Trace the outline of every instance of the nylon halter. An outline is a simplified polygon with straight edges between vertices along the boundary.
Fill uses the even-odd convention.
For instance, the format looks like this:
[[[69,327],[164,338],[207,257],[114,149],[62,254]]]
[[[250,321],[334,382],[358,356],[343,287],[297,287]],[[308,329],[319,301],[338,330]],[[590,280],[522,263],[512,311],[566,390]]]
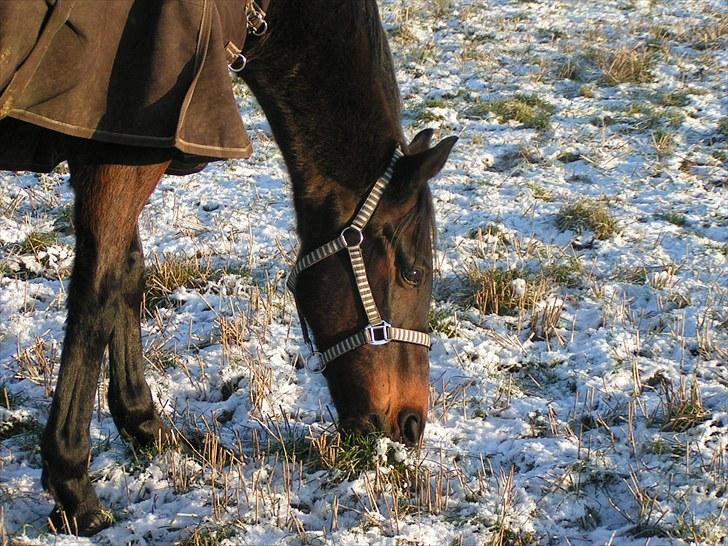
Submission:
[[[367,276],[361,246],[364,240],[364,230],[374,213],[386,187],[391,180],[396,162],[404,155],[399,150],[395,150],[386,171],[375,183],[352,221],[344,228],[339,236],[302,257],[293,268],[287,280],[287,286],[295,298],[304,339],[312,352],[306,361],[306,366],[310,371],[323,372],[328,363],[345,354],[365,345],[379,346],[394,341],[419,345],[429,348],[431,344],[430,335],[424,332],[394,327],[388,322],[382,319],[373,296]],[[367,317],[368,325],[361,330],[337,343],[322,352],[317,351],[311,338],[306,320],[299,305],[295,293],[297,278],[301,272],[319,262],[344,250],[347,251],[355,278],[357,291]]]

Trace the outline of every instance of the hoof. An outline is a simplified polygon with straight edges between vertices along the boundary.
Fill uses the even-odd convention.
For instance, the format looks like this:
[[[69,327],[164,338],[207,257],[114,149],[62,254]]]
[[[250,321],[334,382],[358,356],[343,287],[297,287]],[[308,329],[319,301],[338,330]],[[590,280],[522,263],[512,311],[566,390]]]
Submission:
[[[100,506],[85,511],[80,509],[74,514],[70,514],[61,508],[56,506],[48,516],[49,529],[56,534],[67,534],[76,536],[89,537],[110,526],[114,523],[112,512]]]
[[[119,429],[123,437],[131,444],[135,446],[147,448],[156,448],[161,451],[170,446],[175,444],[175,434],[158,419],[156,419],[144,422],[134,427],[122,428]]]

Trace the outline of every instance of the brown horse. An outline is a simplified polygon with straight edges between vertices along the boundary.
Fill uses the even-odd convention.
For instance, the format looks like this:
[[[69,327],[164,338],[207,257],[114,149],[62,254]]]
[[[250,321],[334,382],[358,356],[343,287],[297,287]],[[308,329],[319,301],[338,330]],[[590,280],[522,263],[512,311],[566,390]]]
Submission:
[[[407,145],[400,124],[399,96],[391,56],[374,0],[273,0],[264,19],[267,28],[254,27],[242,52],[249,62],[240,74],[257,98],[271,125],[291,176],[301,253],[289,286],[294,290],[307,341],[311,330],[342,426],[354,431],[380,430],[394,438],[416,444],[423,432],[428,408],[428,310],[431,297],[434,214],[427,181],[441,170],[457,138],[448,138],[431,148],[431,130],[421,132]],[[74,532],[88,536],[111,524],[91,484],[87,468],[90,451],[89,429],[102,357],[108,347],[110,371],[109,406],[116,425],[125,437],[139,444],[151,444],[167,434],[144,378],[140,325],[140,308],[144,286],[144,263],[137,222],[142,208],[162,176],[179,157],[179,145],[133,146],[42,131],[43,142],[52,142],[58,159],[67,159],[75,198],[76,254],[68,296],[68,319],[57,385],[42,442],[43,484],[57,502],[50,520],[60,530],[66,520]],[[12,120],[13,130],[22,132],[27,121]],[[198,162],[217,158],[192,153]],[[212,113],[216,104],[204,105]]]

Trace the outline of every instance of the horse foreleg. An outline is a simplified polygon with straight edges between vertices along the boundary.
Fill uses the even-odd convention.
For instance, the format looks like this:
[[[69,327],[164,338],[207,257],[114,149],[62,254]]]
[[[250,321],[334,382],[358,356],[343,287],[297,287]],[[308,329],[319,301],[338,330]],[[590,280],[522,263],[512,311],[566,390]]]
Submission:
[[[140,317],[144,286],[144,261],[141,242],[136,230],[123,266],[125,274],[120,287],[121,294],[120,306],[115,317],[109,345],[110,381],[108,396],[109,407],[119,432],[125,437],[142,445],[150,445],[163,439],[167,434],[157,412],[154,407],[150,390],[145,380],[140,327]]]
[[[88,536],[109,525],[112,519],[101,505],[91,483],[88,472],[90,449],[90,425],[102,356],[117,324],[124,297],[124,286],[128,272],[127,262],[136,237],[136,224],[141,209],[167,166],[167,162],[153,165],[131,166],[108,164],[93,164],[78,159],[70,161],[71,181],[76,197],[74,215],[76,235],[76,254],[68,296],[68,317],[58,381],[41,445],[44,487],[52,493],[57,504],[51,515],[51,523],[58,529]]]

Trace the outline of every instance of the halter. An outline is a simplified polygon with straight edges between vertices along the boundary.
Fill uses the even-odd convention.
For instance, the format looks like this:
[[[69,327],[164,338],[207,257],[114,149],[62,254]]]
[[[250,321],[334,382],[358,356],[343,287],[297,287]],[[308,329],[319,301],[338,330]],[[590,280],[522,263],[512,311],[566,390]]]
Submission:
[[[361,247],[364,240],[364,230],[373,215],[385,189],[392,177],[395,164],[403,155],[399,150],[395,150],[386,171],[375,183],[352,221],[344,228],[339,236],[302,257],[293,268],[286,283],[288,288],[295,297],[304,339],[312,352],[306,361],[306,366],[310,371],[323,372],[329,362],[364,345],[384,345],[394,341],[419,345],[430,348],[431,344],[430,335],[423,332],[394,327],[388,322],[382,319],[372,294],[367,275]],[[367,317],[368,325],[358,332],[335,344],[322,352],[316,350],[310,335],[307,323],[295,294],[297,278],[301,272],[319,262],[344,250],[348,252],[356,283],[357,291]]]

